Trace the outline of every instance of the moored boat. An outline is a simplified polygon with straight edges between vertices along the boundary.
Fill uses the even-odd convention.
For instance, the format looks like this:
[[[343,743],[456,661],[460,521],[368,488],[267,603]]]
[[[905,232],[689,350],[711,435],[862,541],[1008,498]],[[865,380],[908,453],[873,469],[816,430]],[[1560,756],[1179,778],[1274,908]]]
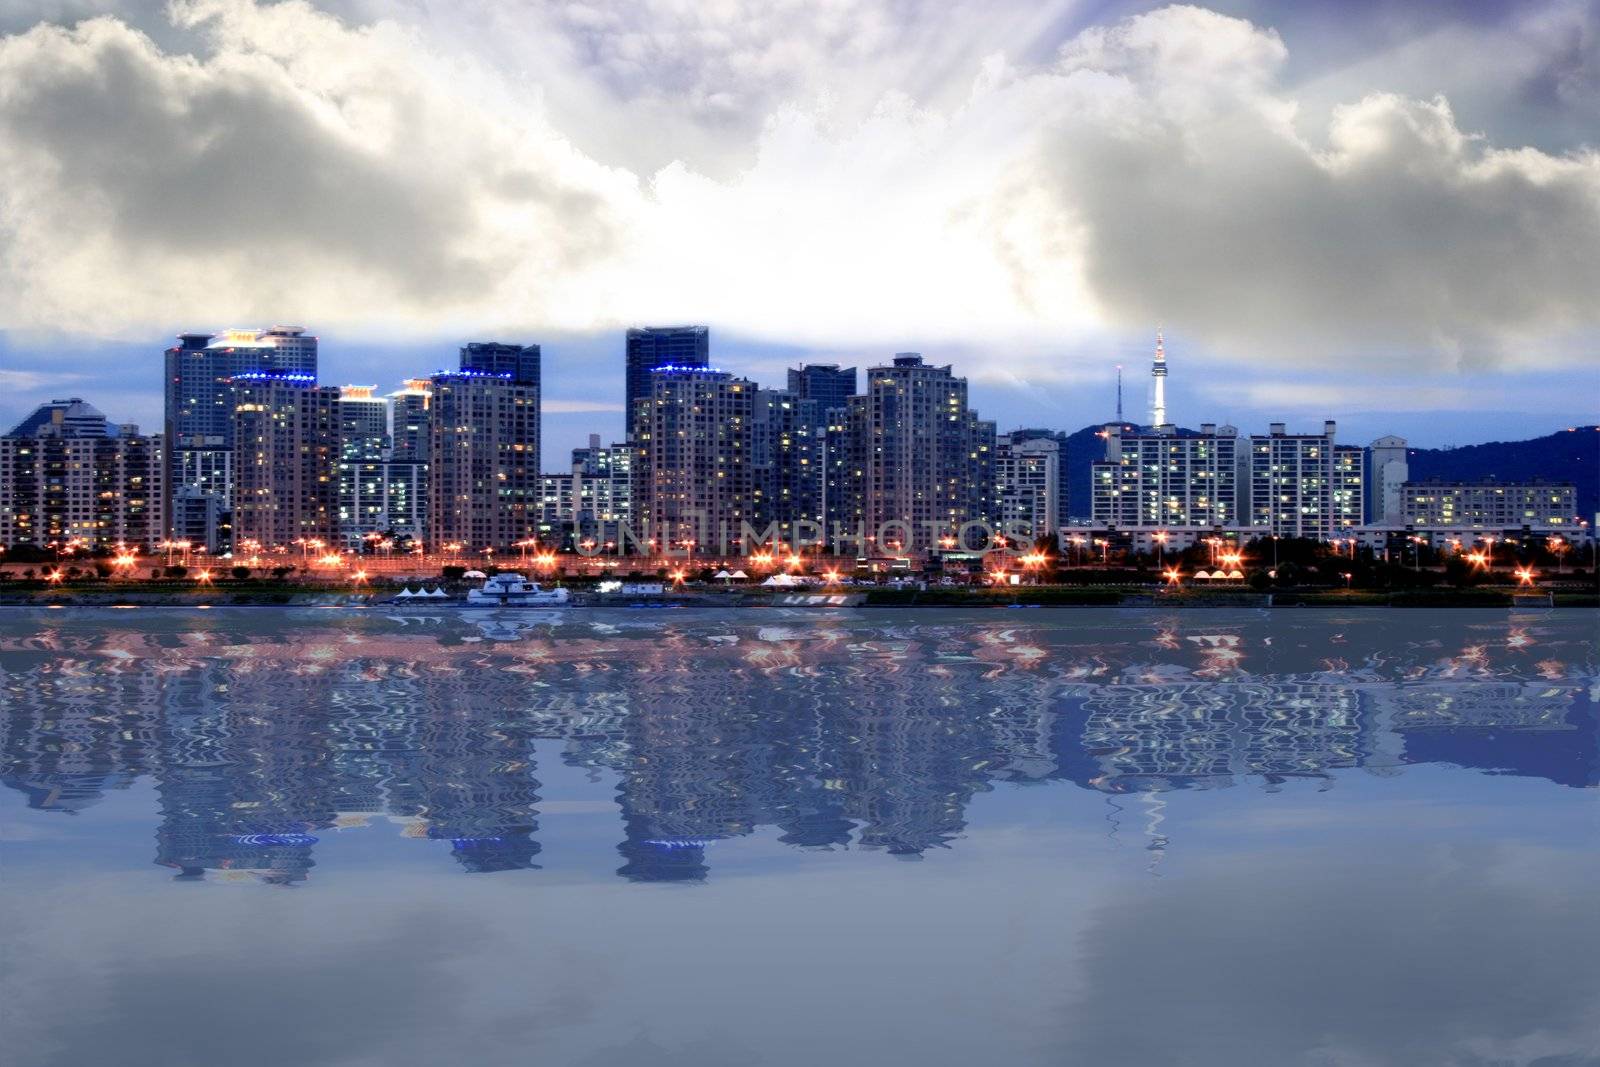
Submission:
[[[518,573],[501,573],[487,579],[481,588],[468,591],[465,604],[471,607],[538,607],[543,608],[566,605],[569,599],[568,589],[557,587],[548,589]]]

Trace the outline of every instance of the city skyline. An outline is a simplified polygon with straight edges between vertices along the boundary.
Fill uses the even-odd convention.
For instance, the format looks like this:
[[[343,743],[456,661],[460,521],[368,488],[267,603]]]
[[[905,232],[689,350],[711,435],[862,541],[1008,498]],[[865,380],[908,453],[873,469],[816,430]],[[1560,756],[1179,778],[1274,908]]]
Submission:
[[[1393,432],[1405,437],[1411,447],[1446,448],[1492,441],[1525,439],[1600,421],[1600,403],[1583,410],[1589,384],[1581,375],[1557,389],[1573,409],[1564,420],[1557,411],[1522,412],[1502,407],[1456,423],[1427,408],[1407,409],[1404,390],[1390,400],[1391,408],[1340,405],[1337,394],[1305,390],[1303,400],[1289,381],[1278,391],[1263,382],[1235,397],[1220,396],[1209,383],[1226,374],[1225,365],[1174,346],[1172,327],[1163,328],[1171,372],[1164,385],[1171,422],[1188,429],[1210,421],[1250,428],[1286,419],[1305,426],[1336,418],[1347,440],[1369,441]],[[542,392],[542,469],[563,470],[573,449],[583,447],[594,432],[609,442],[627,437],[622,397],[626,380],[625,328],[595,338],[544,340],[535,332],[465,334],[455,340],[392,348],[342,340],[308,325],[320,345],[320,380],[323,385],[375,385],[382,396],[453,364],[461,345],[492,340],[528,344],[542,349],[544,376],[554,394]],[[1154,325],[1143,339],[1131,339],[1099,363],[1098,377],[1068,391],[1058,404],[1053,392],[986,379],[982,368],[940,350],[920,349],[929,359],[952,363],[970,381],[975,405],[993,418],[1000,431],[1037,425],[1068,433],[1114,421],[1120,366],[1126,420],[1147,426],[1152,399],[1150,369],[1157,329]],[[123,379],[69,372],[61,375],[0,370],[0,383],[17,385],[0,394],[0,426],[12,426],[49,401],[77,396],[106,410],[113,422],[134,424],[155,433],[164,421],[159,352],[183,333],[170,331],[146,344],[119,345],[115,350]],[[821,352],[740,344],[739,340],[716,338],[710,351],[713,362],[770,389],[782,389],[789,369],[832,362],[861,368],[890,360],[897,349],[844,349]],[[1519,393],[1513,383],[1489,391],[1514,403]],[[9,356],[4,331],[0,331],[0,368]],[[218,337],[238,327],[214,326]]]
[[[0,416],[15,421],[38,401],[110,387],[130,402],[117,416],[153,425],[158,395],[139,373],[147,352],[185,324],[314,323],[331,353],[325,380],[373,382],[394,362],[431,370],[439,354],[480,336],[546,345],[551,461],[594,430],[619,435],[617,335],[637,323],[707,323],[725,363],[764,383],[799,361],[855,365],[903,349],[964,366],[980,406],[1001,425],[1080,427],[1109,417],[1114,364],[1146,364],[1151,334],[1164,326],[1174,365],[1171,408],[1241,425],[1335,415],[1358,436],[1377,436],[1387,415],[1422,446],[1525,437],[1594,419],[1600,289],[1595,6],[1578,0],[1360,5],[1218,0],[1203,8],[1144,2],[917,6],[858,0],[813,18],[766,6],[645,4],[584,17],[559,6],[466,4],[446,20],[426,7],[363,2],[88,0],[10,5],[0,16],[0,75],[21,88],[0,106],[0,175],[10,199],[0,230],[16,253],[0,262]],[[1181,366],[1212,368],[1182,384]]]

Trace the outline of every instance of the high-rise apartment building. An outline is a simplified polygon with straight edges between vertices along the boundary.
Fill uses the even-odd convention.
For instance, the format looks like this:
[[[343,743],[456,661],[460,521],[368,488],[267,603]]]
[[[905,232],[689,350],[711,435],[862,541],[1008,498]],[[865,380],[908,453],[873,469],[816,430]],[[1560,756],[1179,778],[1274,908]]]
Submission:
[[[1247,457],[1235,427],[1205,423],[1197,436],[1180,435],[1172,426],[1129,433],[1123,425],[1112,423],[1105,426],[1106,458],[1091,465],[1092,520],[1096,526],[1109,528],[1232,527],[1249,522],[1243,496],[1248,477]]]
[[[537,344],[521,345],[498,342],[471,342],[460,349],[459,368],[463,371],[469,371],[492,376],[505,376],[515,383],[540,388],[542,384],[541,347]]]
[[[386,398],[376,395],[376,386],[347,385],[340,388],[337,408],[340,439],[338,469],[338,522],[342,547],[359,549],[367,535],[388,529],[386,508],[387,482],[386,460],[389,450],[389,404]]]
[[[522,346],[514,357],[502,350],[518,346],[468,345],[461,350],[461,370],[435,374],[431,380],[430,443],[428,462],[429,546],[459,543],[467,551],[508,550],[535,532],[540,491],[540,394],[537,346]]]
[[[250,372],[232,378],[235,411],[233,433],[235,452],[233,499],[233,526],[236,546],[269,549],[315,540],[334,548],[338,542],[338,486],[340,441],[339,388],[318,386],[299,373]]]
[[[868,369],[865,393],[852,399],[848,413],[849,454],[844,491],[851,499],[840,509],[845,522],[860,521],[869,552],[895,548],[875,544],[881,530],[905,551],[928,546],[931,539],[956,534],[967,521],[993,521],[995,424],[978,420],[967,404],[967,380],[953,376],[949,366],[927,366],[919,353],[898,353],[889,365]]]
[[[1050,437],[1027,437],[1019,439],[1013,435],[1004,435],[997,438],[995,454],[996,519],[1003,528],[1024,531],[1032,538],[1055,534],[1060,529],[1061,449],[1059,442]]]
[[[815,425],[819,427],[826,425],[829,413],[834,410],[847,408],[851,396],[855,395],[857,386],[857,368],[842,368],[836,364],[807,364],[787,371],[787,390],[801,400],[815,402]]]
[[[385,528],[397,535],[426,543],[428,528],[428,462],[431,445],[430,423],[432,395],[431,379],[405,379],[401,389],[389,394],[391,437],[389,454],[384,464],[385,510]]]
[[[635,414],[635,404],[651,392],[651,373],[657,366],[702,367],[709,366],[709,329],[702,325],[677,326],[640,327],[627,329],[625,343],[625,398],[624,417],[631,431]]]
[[[179,335],[178,343],[165,351],[165,414],[167,517],[170,536],[202,542],[214,553],[229,548],[229,512],[232,497],[234,412],[233,379],[248,373],[282,373],[313,384],[316,380],[318,340],[298,327],[274,326],[265,330],[231,329],[219,334],[192,333]]]
[[[615,548],[621,537],[621,527],[631,523],[632,476],[633,450],[626,444],[601,445],[599,434],[590,434],[588,446],[574,449],[569,473],[542,475],[537,534],[541,544],[582,550],[587,545],[601,549]]]
[[[1271,423],[1268,435],[1253,435],[1250,440],[1250,503],[1249,524],[1268,536],[1332,540],[1345,521],[1335,502],[1335,422],[1327,421],[1321,434],[1288,434],[1284,423]]]
[[[817,400],[802,399],[794,390],[756,390],[752,439],[752,458],[755,499],[753,528],[763,532],[772,527],[779,542],[794,547],[799,535],[818,539],[823,533],[823,433],[817,411]]]
[[[1333,476],[1331,502],[1333,511],[1332,534],[1336,538],[1365,524],[1367,514],[1366,473],[1366,449],[1360,446],[1335,445],[1333,459]]]
[[[391,456],[398,461],[426,462],[430,445],[429,421],[432,395],[432,383],[428,378],[405,379],[401,389],[388,394],[391,416]]]
[[[737,547],[743,523],[754,523],[753,429],[757,386],[752,382],[716,369],[676,365],[652,372],[649,391],[636,406],[631,440],[634,448],[634,513],[639,522],[638,535],[656,540],[658,547],[681,552],[691,541],[703,551]]]
[[[1401,485],[1402,523],[1414,526],[1453,529],[1478,529],[1495,532],[1522,529],[1554,530],[1570,529],[1576,526],[1576,489],[1571,483],[1502,483],[1492,478],[1473,482],[1417,481]]]
[[[1024,428],[1011,431],[1007,436],[1014,446],[1039,441],[1049,441],[1054,443],[1057,460],[1058,479],[1056,492],[1057,510],[1054,518],[1055,528],[1059,530],[1070,524],[1070,473],[1068,461],[1068,443],[1070,435],[1064,432],[1040,428]]]
[[[1367,522],[1391,526],[1400,525],[1403,521],[1403,500],[1402,487],[1409,479],[1409,466],[1406,439],[1392,435],[1377,438],[1368,448],[1366,470]]]
[[[134,425],[111,426],[100,412],[79,398],[45,403],[0,440],[0,546],[63,544],[77,539],[90,548],[151,547],[164,538],[162,480],[164,472],[162,437],[142,435]]]

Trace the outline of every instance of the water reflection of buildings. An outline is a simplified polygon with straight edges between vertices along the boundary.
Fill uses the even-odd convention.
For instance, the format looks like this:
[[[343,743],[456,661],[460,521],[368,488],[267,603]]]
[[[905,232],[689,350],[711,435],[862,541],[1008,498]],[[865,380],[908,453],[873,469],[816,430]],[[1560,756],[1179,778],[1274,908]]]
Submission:
[[[278,627],[258,614],[217,614],[188,630],[116,629],[79,616],[0,640],[7,712],[0,720],[0,780],[38,809],[74,813],[148,775],[161,806],[155,859],[191,879],[214,871],[286,884],[308,877],[321,836],[378,819],[400,823],[406,836],[444,842],[464,871],[531,869],[540,853],[535,743],[558,742],[564,763],[615,777],[621,830],[619,875],[639,881],[698,880],[708,875],[711,845],[771,826],[784,844],[805,848],[857,847],[914,857],[960,838],[973,797],[998,782],[1068,781],[1109,794],[1141,793],[1158,825],[1160,791],[1329,775],[1347,769],[1393,774],[1410,762],[1437,761],[1591,787],[1600,782],[1590,685],[1595,647],[1579,625],[1505,640],[1491,628],[1461,635],[1461,651],[1373,625],[1335,633],[1247,620],[1195,634],[1169,620],[1098,628],[1063,622],[1016,628],[968,618],[950,626],[904,616],[753,626],[734,620],[638,625],[628,615],[510,630],[517,639],[469,641],[483,632],[446,618],[425,629],[367,617]]]

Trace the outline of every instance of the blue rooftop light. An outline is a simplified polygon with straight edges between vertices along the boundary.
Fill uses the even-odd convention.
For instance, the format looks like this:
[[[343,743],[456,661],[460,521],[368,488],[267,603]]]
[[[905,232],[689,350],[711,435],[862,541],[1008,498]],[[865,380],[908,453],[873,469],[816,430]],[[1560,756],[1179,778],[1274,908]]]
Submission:
[[[666,364],[652,368],[651,373],[667,372],[672,373],[688,373],[721,374],[728,372],[719,367]]]
[[[468,378],[492,378],[506,380],[513,379],[513,372],[495,372],[464,370],[446,370],[442,369],[434,372],[432,377],[437,378],[443,377]]]
[[[281,372],[246,372],[232,376],[233,380],[260,381],[275,381],[316,383],[316,375],[303,373]]]

